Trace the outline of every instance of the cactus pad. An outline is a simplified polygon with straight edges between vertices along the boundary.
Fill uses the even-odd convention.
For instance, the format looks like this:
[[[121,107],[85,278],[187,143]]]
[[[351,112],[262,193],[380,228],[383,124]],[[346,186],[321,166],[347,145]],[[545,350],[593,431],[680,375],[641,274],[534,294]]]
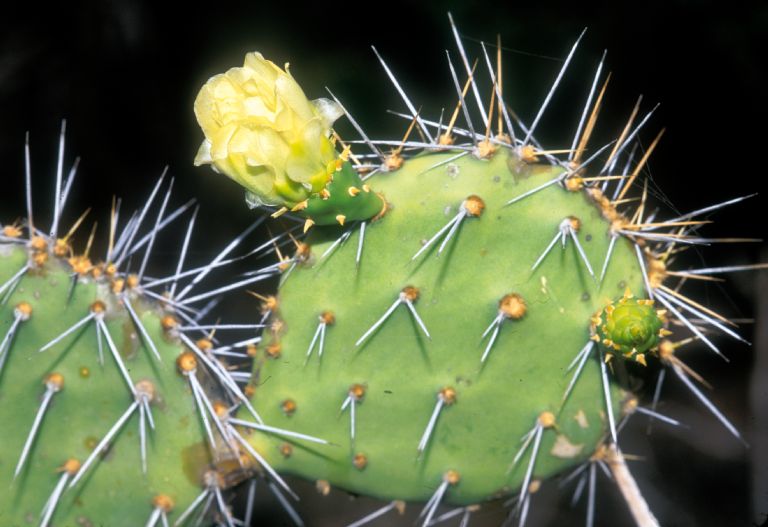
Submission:
[[[312,256],[289,275],[281,287],[273,345],[280,343],[280,357],[261,356],[255,405],[268,422],[310,430],[340,446],[319,451],[297,449],[286,459],[275,446],[256,441],[275,465],[287,471],[386,499],[427,500],[451,469],[461,477],[446,493],[451,503],[468,504],[517,490],[526,476],[527,461],[512,465],[522,437],[531,431],[544,411],[557,416],[543,436],[532,476],[542,479],[590,456],[608,428],[598,364],[591,363],[564,404],[562,399],[571,376],[565,370],[588,341],[591,316],[630,287],[642,291],[642,274],[630,243],[621,240],[601,285],[590,275],[582,258],[601,266],[607,251],[610,226],[589,196],[553,185],[511,204],[506,203],[564,174],[561,168],[527,163],[505,150],[486,160],[449,153],[424,155],[406,161],[398,171],[374,176],[367,181],[387,198],[390,208],[386,215],[365,228],[361,261],[356,264],[360,227],[342,246],[323,256],[344,230],[336,228],[315,229],[308,239]],[[531,268],[567,220],[569,226],[577,221],[583,257],[571,238],[551,250],[535,270]],[[334,313],[334,323],[323,328],[324,340],[316,338],[323,311]],[[362,471],[354,462],[363,454],[368,462]],[[296,409],[285,413],[285,400],[293,401]],[[355,412],[354,440],[350,430],[351,412]],[[364,397],[354,394],[355,387],[365,387]],[[431,418],[435,427],[425,436]]]

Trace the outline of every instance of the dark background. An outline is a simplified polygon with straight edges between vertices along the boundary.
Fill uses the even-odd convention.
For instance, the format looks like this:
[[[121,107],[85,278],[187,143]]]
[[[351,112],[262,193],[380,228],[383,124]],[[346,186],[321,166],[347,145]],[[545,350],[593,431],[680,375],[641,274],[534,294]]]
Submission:
[[[55,164],[56,141],[61,118],[67,118],[67,164],[81,155],[80,184],[70,202],[72,212],[96,204],[95,216],[104,219],[111,194],[124,196],[129,207],[140,207],[152,181],[167,163],[176,179],[177,203],[196,195],[203,205],[196,239],[212,241],[195,249],[202,259],[243,228],[251,216],[242,203],[242,192],[232,184],[190,163],[202,138],[191,110],[198,87],[210,76],[241,63],[245,51],[259,50],[278,64],[291,61],[292,71],[310,98],[325,96],[324,86],[330,87],[373,137],[400,137],[405,125],[384,111],[403,107],[368,46],[375,43],[424,115],[436,116],[442,106],[453,106],[455,95],[445,63],[444,48],[455,49],[446,14],[450,8],[473,56],[479,55],[479,39],[491,43],[500,32],[505,46],[505,99],[530,123],[570,46],[584,27],[589,29],[564,82],[536,135],[546,145],[568,145],[601,50],[608,48],[607,67],[614,73],[599,126],[605,140],[618,134],[638,94],[644,94],[644,109],[663,103],[641,136],[646,146],[662,126],[668,131],[649,164],[655,200],[664,207],[685,211],[762,189],[766,175],[765,150],[768,12],[764,3],[670,1],[666,2],[516,5],[512,2],[465,3],[433,2],[421,5],[365,4],[319,3],[312,10],[293,3],[227,2],[186,2],[182,7],[146,0],[95,1],[4,6],[0,23],[0,202],[4,220],[22,215],[23,135],[30,131],[38,215],[42,217]],[[715,385],[714,399],[743,431],[753,448],[745,449],[670,378],[662,410],[692,425],[691,430],[671,431],[660,426],[648,440],[640,422],[623,448],[646,457],[633,468],[664,525],[760,525],[768,511],[768,462],[766,458],[766,339],[764,333],[752,348],[717,339],[733,362],[727,365],[702,351],[690,363]],[[697,298],[738,319],[765,316],[766,273],[734,275],[727,288],[703,287]],[[760,196],[716,216],[717,223],[704,231],[710,235],[765,236],[766,197]],[[768,260],[764,244],[713,246],[702,251],[710,265],[758,262]],[[603,481],[598,501],[598,526],[631,523],[614,489]],[[534,501],[532,524],[553,525],[568,518],[567,499],[553,496]],[[311,498],[301,508],[310,524],[338,524],[335,505],[312,510]],[[741,332],[750,339],[757,325],[747,324]],[[339,124],[341,136],[352,136],[349,125]],[[361,511],[349,509],[342,521],[350,521]],[[691,253],[689,265],[698,265],[698,255]]]

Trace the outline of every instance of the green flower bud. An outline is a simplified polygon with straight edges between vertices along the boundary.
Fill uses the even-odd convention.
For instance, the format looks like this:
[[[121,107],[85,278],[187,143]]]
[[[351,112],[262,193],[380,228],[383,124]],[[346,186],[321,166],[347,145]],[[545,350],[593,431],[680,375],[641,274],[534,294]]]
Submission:
[[[656,348],[664,332],[663,312],[657,311],[654,306],[652,300],[635,298],[628,290],[621,299],[608,305],[593,318],[592,325],[593,333],[608,350],[620,353],[625,357],[633,357],[641,363],[644,359],[638,358],[648,351]]]

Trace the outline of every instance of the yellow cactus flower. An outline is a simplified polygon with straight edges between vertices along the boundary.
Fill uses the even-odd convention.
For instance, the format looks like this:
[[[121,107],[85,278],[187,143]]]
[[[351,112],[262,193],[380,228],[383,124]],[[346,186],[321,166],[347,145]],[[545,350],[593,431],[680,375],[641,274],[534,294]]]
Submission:
[[[199,92],[194,104],[194,110],[205,137],[194,161],[195,165],[210,164],[216,171],[226,175],[247,189],[249,201],[254,204],[291,206],[321,191],[329,181],[336,168],[337,153],[329,138],[330,126],[343,113],[338,105],[326,99],[309,101],[287,69],[283,70],[257,52],[246,54],[243,67],[233,68],[209,79]]]

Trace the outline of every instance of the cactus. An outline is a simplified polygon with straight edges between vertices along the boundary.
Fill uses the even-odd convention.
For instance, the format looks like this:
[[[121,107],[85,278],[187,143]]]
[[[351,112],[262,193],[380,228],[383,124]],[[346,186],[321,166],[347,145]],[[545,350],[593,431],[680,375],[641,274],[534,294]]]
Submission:
[[[693,278],[742,269],[670,270],[671,257],[680,247],[714,242],[699,235],[700,216],[742,198],[663,221],[649,219],[641,172],[660,135],[642,156],[633,157],[632,143],[648,118],[632,118],[615,143],[587,150],[605,89],[599,64],[571,149],[544,150],[534,136],[552,91],[529,128],[504,106],[499,59],[486,53],[474,74],[454,27],[461,55],[450,64],[458,98],[452,116],[433,121],[417,112],[383,59],[379,58],[409,108],[405,139],[372,142],[355,122],[362,140],[353,142],[331,131],[334,120],[348,113],[336,98],[309,103],[291,75],[257,54],[248,54],[244,66],[208,81],[194,107],[206,137],[194,163],[209,164],[246,188],[246,203],[304,227],[302,238],[295,227],[237,258],[232,253],[266,217],[262,216],[204,267],[183,271],[195,214],[190,220],[178,258],[166,278],[147,278],[145,271],[157,234],[190,207],[186,205],[165,217],[169,188],[152,227],[149,212],[164,179],[154,187],[146,206],[120,228],[114,202],[105,261],[91,263],[92,235],[77,253],[72,238],[84,220],[81,216],[65,236],[60,225],[69,185],[58,171],[52,229],[46,234],[34,225],[28,172],[26,221],[4,226],[0,244],[0,422],[18,424],[3,438],[0,476],[14,485],[0,500],[0,519],[5,523],[146,525],[195,523],[237,524],[230,491],[246,480],[244,524],[252,523],[255,480],[262,477],[296,524],[301,522],[289,499],[297,497],[281,473],[314,480],[323,493],[332,487],[388,501],[356,526],[417,501],[420,525],[431,524],[444,504],[467,519],[480,507],[504,497],[510,518],[522,526],[543,482],[561,473],[590,484],[587,524],[593,521],[595,467],[610,467],[638,525],[656,524],[628,470],[617,441],[621,423],[637,412],[676,425],[673,419],[640,405],[627,378],[646,376],[646,364],[659,360],[738,438],[742,436],[693,383],[701,379],[676,356],[676,349],[698,339],[718,354],[710,329],[741,339],[724,318],[666,285],[675,276]],[[255,293],[262,305],[247,324],[224,324],[199,303],[280,275],[278,291]],[[202,293],[208,275],[229,262],[276,252],[278,261]],[[223,334],[229,329],[246,329],[249,338],[232,343]],[[475,116],[474,98],[483,88],[489,95]],[[489,81],[478,79],[485,64]]]
[[[158,521],[174,508],[174,503],[190,501],[197,495],[200,477],[207,466],[227,460],[209,455],[190,392],[191,386],[209,382],[201,371],[200,379],[177,373],[176,358],[184,353],[182,319],[168,309],[173,300],[153,299],[144,274],[146,256],[136,274],[124,271],[132,254],[149,255],[162,222],[167,196],[151,233],[137,238],[138,227],[160,186],[161,178],[139,219],[116,234],[118,214],[113,206],[109,249],[104,262],[91,261],[93,231],[83,252],[75,252],[72,236],[86,216],[81,216],[66,235],[59,236],[56,225],[67,198],[61,197],[52,229],[44,234],[33,222],[30,200],[25,232],[14,225],[4,226],[0,278],[2,294],[2,347],[0,353],[3,404],[0,414],[6,423],[17,423],[4,429],[2,445],[2,475],[14,485],[4,496],[0,514],[3,524],[116,524],[115,517],[134,525],[143,517]],[[187,209],[188,205],[174,212],[175,216]]]

